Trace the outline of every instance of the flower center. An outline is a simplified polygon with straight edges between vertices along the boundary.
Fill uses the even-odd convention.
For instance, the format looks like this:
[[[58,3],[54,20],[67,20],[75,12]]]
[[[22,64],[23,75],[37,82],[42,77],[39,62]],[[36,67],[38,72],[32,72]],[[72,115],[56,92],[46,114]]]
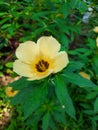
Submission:
[[[37,70],[37,71],[41,72],[45,72],[48,68],[49,67],[49,63],[47,61],[41,60],[35,65],[35,66]]]

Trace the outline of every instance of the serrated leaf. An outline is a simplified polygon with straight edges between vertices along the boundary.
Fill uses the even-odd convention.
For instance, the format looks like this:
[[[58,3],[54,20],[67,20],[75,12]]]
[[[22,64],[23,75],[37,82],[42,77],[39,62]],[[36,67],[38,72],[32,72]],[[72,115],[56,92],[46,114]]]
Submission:
[[[80,1],[81,0],[71,0],[70,5],[72,8],[76,8],[78,5]]]
[[[20,89],[17,95],[16,95],[12,98],[11,99],[11,104],[14,105],[20,104],[24,104],[24,101],[25,103],[30,96],[31,94],[32,96],[33,86],[27,86],[25,87],[21,90]]]
[[[44,116],[42,120],[42,130],[48,130],[50,119],[50,113],[48,111]]]
[[[28,125],[37,124],[38,124],[39,120],[40,122],[41,117],[43,114],[43,112],[41,111],[39,112],[38,108],[37,111],[30,116],[26,122]]]
[[[32,81],[28,81],[25,77],[21,77],[23,78],[20,78],[12,83],[10,83],[7,85],[13,87],[13,90],[16,90],[14,89],[19,90],[31,85],[32,84],[34,83]]]
[[[60,112],[54,111],[53,114],[54,118],[56,121],[57,122],[61,123],[65,125],[66,125],[65,113],[64,112]]]
[[[66,35],[62,34],[60,37],[62,46],[62,50],[65,50],[65,48],[68,48],[69,41]]]
[[[98,91],[94,91],[89,93],[88,93],[86,97],[86,99],[93,99],[98,95]]]
[[[4,18],[4,19],[0,21],[0,25],[2,25],[6,23],[10,18],[9,16],[8,18]]]
[[[2,25],[1,29],[5,29],[10,27],[12,25],[10,24],[5,24],[3,25]]]
[[[98,74],[98,54],[96,54],[95,56],[94,54],[93,61],[93,68],[96,74]]]
[[[63,74],[63,75],[66,81],[67,80],[69,82],[79,86],[80,87],[96,87],[96,86],[92,81],[85,78],[84,78],[78,74],[72,73],[67,73]]]
[[[84,64],[78,61],[74,61],[76,62],[70,62],[66,69],[64,70],[65,74],[67,71],[67,73],[71,73],[75,71],[80,70],[84,65]]]
[[[56,75],[54,79],[55,87],[55,91],[58,99],[62,107],[63,105],[65,108],[66,113],[70,116],[75,119],[75,108],[74,108],[72,100],[68,93],[68,89],[67,91],[66,85],[64,81],[60,76]]]
[[[42,103],[43,105],[43,103],[45,100],[48,92],[46,91],[48,91],[47,87],[47,83],[45,82],[42,87],[42,84],[37,85],[39,86],[34,87],[32,91],[30,96],[29,96],[27,100],[24,104],[23,106],[24,116],[25,119],[31,115]]]
[[[57,124],[55,123],[53,118],[51,116],[50,119],[50,126],[51,130],[56,130],[57,128]]]
[[[86,2],[82,1],[80,1],[77,7],[81,13],[83,13],[87,10],[87,6]]]
[[[69,14],[70,12],[70,5],[67,1],[66,3],[62,4],[61,9],[62,13],[63,13],[65,19]]]
[[[97,97],[94,103],[94,112],[97,113],[98,111],[98,97]]]
[[[89,115],[94,115],[94,111],[92,110],[84,110],[83,112]]]

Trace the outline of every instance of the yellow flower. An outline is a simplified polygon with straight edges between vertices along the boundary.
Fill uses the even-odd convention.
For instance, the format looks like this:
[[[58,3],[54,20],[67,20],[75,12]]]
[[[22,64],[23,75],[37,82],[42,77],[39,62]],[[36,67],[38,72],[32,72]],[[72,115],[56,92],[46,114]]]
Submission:
[[[96,39],[96,44],[98,48],[98,36]]]
[[[90,77],[87,73],[83,72],[78,73],[83,77],[89,80],[90,80]]]
[[[60,44],[59,43],[56,39],[51,36],[44,36],[40,38],[39,38],[37,42],[37,44],[32,41],[28,41],[24,43],[20,44],[16,51],[16,55],[18,59],[18,60],[15,61],[13,65],[13,70],[18,74],[22,76],[28,77],[30,81],[31,80],[38,80],[43,78],[46,77],[52,73],[56,73],[60,71],[65,67],[67,66],[68,62],[69,62],[67,53],[64,51],[59,52],[60,48]]]
[[[97,33],[98,33],[98,26],[97,26],[92,30]]]
[[[14,97],[18,92],[18,90],[13,91],[12,88],[13,87],[7,87],[5,91],[7,96],[10,97]]]

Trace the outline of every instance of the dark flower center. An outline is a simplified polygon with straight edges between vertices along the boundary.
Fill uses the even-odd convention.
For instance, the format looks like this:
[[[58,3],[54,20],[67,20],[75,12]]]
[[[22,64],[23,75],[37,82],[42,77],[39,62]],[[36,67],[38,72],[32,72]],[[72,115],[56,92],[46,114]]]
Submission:
[[[45,72],[48,68],[49,67],[49,63],[47,61],[41,60],[35,65],[35,66],[37,70],[37,71],[41,72]]]

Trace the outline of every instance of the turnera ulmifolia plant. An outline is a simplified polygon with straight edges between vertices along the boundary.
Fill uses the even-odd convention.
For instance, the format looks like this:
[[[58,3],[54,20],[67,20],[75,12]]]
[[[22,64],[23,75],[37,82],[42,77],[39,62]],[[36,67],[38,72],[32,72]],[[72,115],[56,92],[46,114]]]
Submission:
[[[16,50],[16,55],[17,59],[13,64],[13,69],[17,74],[21,76],[22,77],[18,80],[10,84],[11,88],[7,88],[6,93],[9,96],[14,98],[10,98],[11,102],[10,102],[12,106],[17,107],[21,110],[23,117],[27,126],[28,124],[29,126],[28,122],[31,123],[31,129],[38,130],[41,128],[43,130],[48,130],[63,129],[67,127],[66,121],[70,122],[68,121],[69,117],[73,119],[74,120],[76,120],[76,111],[72,94],[75,96],[75,97],[78,96],[73,94],[76,90],[76,87],[81,87],[85,88],[96,87],[96,86],[91,80],[89,75],[82,71],[83,72],[79,71],[77,72],[81,72],[77,74],[76,75],[77,69],[78,68],[82,69],[81,64],[79,65],[73,62],[69,64],[69,60],[67,52],[63,51],[60,51],[61,47],[61,45],[54,37],[50,36],[43,36],[38,39],[36,44],[34,41],[27,41],[23,43],[20,43]],[[69,85],[73,84],[72,87]],[[74,91],[74,87],[75,87],[75,91]],[[76,69],[73,68],[75,67]]]
[[[22,76],[28,77],[29,80],[39,80],[48,76],[53,73],[56,73],[60,71],[65,67],[66,67],[69,62],[67,53],[64,51],[59,52],[61,47],[59,42],[54,38],[51,36],[44,36],[40,38],[39,38],[37,42],[38,43],[36,43],[32,41],[28,41],[24,43],[20,44],[16,51],[16,56],[18,59],[14,62],[13,67],[14,71],[18,74]]]

